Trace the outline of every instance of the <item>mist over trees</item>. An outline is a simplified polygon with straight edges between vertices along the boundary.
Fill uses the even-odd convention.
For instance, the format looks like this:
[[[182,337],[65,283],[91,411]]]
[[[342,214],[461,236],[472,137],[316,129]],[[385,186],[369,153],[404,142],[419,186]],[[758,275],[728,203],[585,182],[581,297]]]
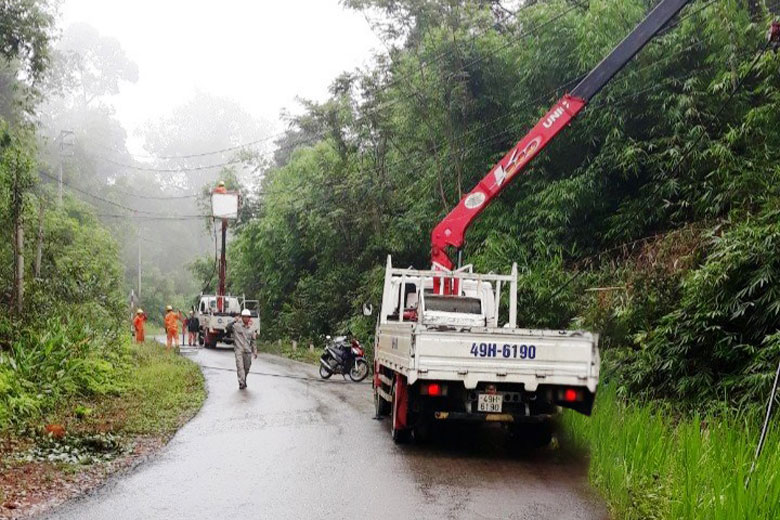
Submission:
[[[97,208],[99,217],[117,239],[125,272],[123,289],[128,296],[132,290],[138,293],[139,255],[141,275],[141,298],[138,304],[153,310],[152,318],[159,318],[160,310],[169,303],[186,309],[200,290],[204,289],[204,280],[193,276],[193,264],[215,248],[207,218],[198,218],[210,210],[203,188],[213,186],[220,177],[249,185],[255,183],[265,159],[261,148],[247,149],[238,145],[262,138],[266,125],[256,120],[234,101],[202,92],[147,123],[140,135],[130,136],[117,118],[111,99],[125,85],[138,81],[139,69],[115,38],[101,34],[88,24],[80,23],[65,28],[51,51],[51,65],[43,93],[44,102],[38,111],[41,153],[45,157],[42,180],[56,188],[59,166],[61,161],[66,192]],[[143,152],[131,154],[127,143],[132,136],[143,144]]]

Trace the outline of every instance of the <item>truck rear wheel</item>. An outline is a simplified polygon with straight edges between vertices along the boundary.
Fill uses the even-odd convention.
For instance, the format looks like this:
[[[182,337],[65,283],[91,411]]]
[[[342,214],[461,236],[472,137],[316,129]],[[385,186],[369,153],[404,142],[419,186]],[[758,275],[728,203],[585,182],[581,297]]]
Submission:
[[[518,424],[510,426],[510,434],[512,441],[517,447],[528,449],[536,449],[548,446],[552,440],[554,426],[551,421],[544,421],[544,422],[532,424]]]
[[[374,393],[375,415],[376,417],[380,417],[387,416],[390,412],[390,405],[379,393],[379,389],[374,387]]]
[[[428,443],[434,438],[433,431],[436,425],[429,421],[431,420],[418,418],[417,424],[413,427],[413,433],[414,439],[416,443]]]
[[[398,384],[396,380],[393,385],[392,415],[391,428],[391,437],[396,444],[401,444],[408,443],[411,438],[411,430],[407,428],[401,429],[397,428],[398,420],[397,416],[400,403],[397,397],[397,388]]]

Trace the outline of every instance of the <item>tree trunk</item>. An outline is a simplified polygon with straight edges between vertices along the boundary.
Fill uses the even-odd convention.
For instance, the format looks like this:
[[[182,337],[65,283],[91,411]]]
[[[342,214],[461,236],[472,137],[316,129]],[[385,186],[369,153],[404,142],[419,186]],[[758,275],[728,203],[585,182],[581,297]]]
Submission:
[[[39,208],[38,230],[36,254],[34,268],[34,278],[36,279],[40,278],[44,233],[44,221],[45,207],[41,198]]]
[[[14,226],[14,309],[18,315],[22,313],[24,298],[24,234],[20,215],[15,217]]]

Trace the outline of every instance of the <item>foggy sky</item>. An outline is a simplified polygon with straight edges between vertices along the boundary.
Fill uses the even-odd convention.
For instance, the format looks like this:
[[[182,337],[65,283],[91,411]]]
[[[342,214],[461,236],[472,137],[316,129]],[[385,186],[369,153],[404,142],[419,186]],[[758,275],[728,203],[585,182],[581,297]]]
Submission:
[[[140,139],[136,132],[147,120],[154,119],[188,98],[197,90],[235,99],[257,118],[269,122],[274,131],[281,130],[279,115],[281,108],[296,109],[295,96],[322,100],[326,96],[329,83],[341,72],[366,63],[380,44],[362,15],[342,8],[336,0],[217,0],[64,0],[61,7],[61,27],[76,22],[88,22],[103,35],[117,38],[130,58],[139,65],[139,82],[123,85],[120,94],[111,99],[118,117],[130,134],[130,151],[140,151]]]

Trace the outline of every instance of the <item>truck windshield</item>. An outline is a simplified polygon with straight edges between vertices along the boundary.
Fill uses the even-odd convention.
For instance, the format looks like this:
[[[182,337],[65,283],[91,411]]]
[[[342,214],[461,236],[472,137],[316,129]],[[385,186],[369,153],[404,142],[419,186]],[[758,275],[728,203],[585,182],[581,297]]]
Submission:
[[[482,312],[480,299],[471,297],[453,296],[444,296],[429,294],[425,294],[425,305],[426,311],[434,311],[471,314],[481,315]]]

